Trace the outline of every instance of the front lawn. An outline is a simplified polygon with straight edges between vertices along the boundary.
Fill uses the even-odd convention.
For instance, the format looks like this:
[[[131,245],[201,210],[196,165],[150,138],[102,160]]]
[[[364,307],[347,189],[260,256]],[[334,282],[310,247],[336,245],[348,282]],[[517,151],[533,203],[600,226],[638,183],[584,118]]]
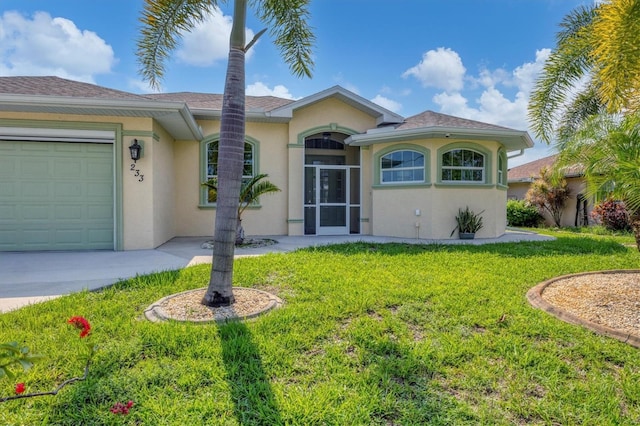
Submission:
[[[67,386],[57,395],[0,403],[0,424],[95,425],[99,424],[190,425],[456,425],[460,424],[629,425],[640,423],[640,352],[636,348],[565,323],[528,305],[525,294],[533,285],[556,276],[581,271],[640,268],[640,256],[635,248],[622,246],[615,237],[594,237],[557,232],[558,241],[470,246],[419,245],[355,243],[237,260],[235,284],[270,291],[285,300],[285,306],[253,321],[227,324],[151,323],[142,319],[143,310],[163,296],[204,286],[208,279],[208,265],[130,279],[101,292],[81,293],[0,315],[0,342],[17,341],[48,357],[45,361],[19,377],[29,392],[50,390],[67,378],[82,374],[83,339],[65,321],[74,315],[86,316],[93,328],[89,339],[99,345],[87,380]],[[135,402],[127,416],[109,411],[117,403]],[[0,397],[13,393],[15,383],[5,378],[0,379]]]

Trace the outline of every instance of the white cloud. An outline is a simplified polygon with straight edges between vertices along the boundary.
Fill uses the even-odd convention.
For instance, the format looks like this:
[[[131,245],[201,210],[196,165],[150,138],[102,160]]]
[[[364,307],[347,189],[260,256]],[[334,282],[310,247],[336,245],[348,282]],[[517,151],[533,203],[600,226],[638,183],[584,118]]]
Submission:
[[[466,70],[458,53],[448,48],[441,47],[435,50],[430,50],[424,53],[421,61],[415,66],[409,69],[403,73],[403,77],[413,76],[420,81],[423,87],[433,87],[444,90],[448,92],[461,91],[464,85],[464,78]]]
[[[385,108],[395,113],[399,113],[403,106],[399,103],[381,95],[377,95],[375,98],[371,99],[372,102]]]
[[[154,88],[150,85],[148,81],[141,80],[137,79],[129,79],[128,84],[132,89],[135,93],[159,93],[163,92],[162,88]]]
[[[246,91],[246,95],[251,96],[273,96],[286,99],[295,99],[286,87],[282,85],[275,85],[271,90],[268,86],[261,82],[257,82],[247,86]]]
[[[92,83],[96,74],[110,73],[116,61],[112,47],[94,32],[79,30],[72,21],[61,17],[52,18],[47,12],[36,12],[31,19],[13,11],[7,11],[0,18],[0,75],[52,75]]]
[[[517,129],[526,130],[529,126],[527,117],[529,97],[535,81],[543,67],[545,61],[551,52],[548,48],[536,51],[535,61],[523,64],[511,71],[500,69],[493,70],[483,69],[477,77],[467,77],[479,84],[484,88],[478,98],[470,102],[468,98],[459,91],[451,93],[445,92],[435,95],[433,101],[439,105],[441,112],[457,116]],[[500,86],[507,87],[516,87],[516,92],[512,97],[508,97],[500,90]]]
[[[198,24],[189,32],[184,33],[182,39],[182,45],[176,52],[177,57],[183,62],[190,65],[205,67],[213,64],[219,61],[223,61],[227,60],[229,51],[229,42],[232,25],[232,16],[225,16],[219,8],[216,7],[212,9],[209,18]],[[254,37],[253,31],[249,29],[245,29],[247,43]],[[247,53],[247,60],[251,57],[256,45],[254,45]]]

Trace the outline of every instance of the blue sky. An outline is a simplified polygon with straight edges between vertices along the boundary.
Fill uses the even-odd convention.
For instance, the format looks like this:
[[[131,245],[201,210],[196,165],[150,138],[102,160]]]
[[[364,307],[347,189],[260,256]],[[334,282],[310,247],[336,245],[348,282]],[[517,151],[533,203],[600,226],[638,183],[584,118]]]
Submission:
[[[310,23],[317,37],[314,53],[315,68],[313,79],[293,77],[266,33],[249,53],[246,70],[247,94],[277,96],[296,99],[339,85],[406,117],[429,110],[477,120],[521,130],[528,130],[526,108],[531,88],[554,42],[559,23],[568,12],[577,6],[591,4],[591,0],[312,0]],[[139,75],[136,52],[142,0],[1,0],[0,5],[0,75],[54,75],[135,93],[151,91]],[[184,91],[223,93],[231,7],[223,5],[204,25],[185,37],[168,64],[162,90],[168,92]],[[536,141],[536,147],[523,156],[510,161],[510,167],[550,154],[551,148]],[[251,15],[246,30],[253,35],[264,27]]]

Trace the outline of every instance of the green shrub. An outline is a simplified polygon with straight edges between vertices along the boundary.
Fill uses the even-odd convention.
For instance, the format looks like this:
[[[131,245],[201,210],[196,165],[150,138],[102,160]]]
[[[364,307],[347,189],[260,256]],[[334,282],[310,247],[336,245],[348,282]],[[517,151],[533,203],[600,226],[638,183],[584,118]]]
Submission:
[[[507,200],[507,223],[509,226],[526,227],[537,227],[543,220],[543,218],[536,207],[528,203],[524,200]]]

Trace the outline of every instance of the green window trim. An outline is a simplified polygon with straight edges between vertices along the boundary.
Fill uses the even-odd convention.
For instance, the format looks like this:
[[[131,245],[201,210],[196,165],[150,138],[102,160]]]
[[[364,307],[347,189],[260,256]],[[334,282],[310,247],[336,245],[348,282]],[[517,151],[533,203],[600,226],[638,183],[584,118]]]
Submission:
[[[497,187],[501,189],[507,189],[508,185],[507,178],[508,171],[507,164],[508,166],[508,161],[506,153],[502,148],[498,152],[497,178]]]
[[[471,142],[456,142],[444,146],[438,149],[437,154],[437,171],[436,182],[437,186],[470,186],[474,187],[479,186],[494,186],[492,178],[493,171],[492,164],[492,152],[481,145]],[[463,180],[442,180],[443,168],[452,167],[462,170],[479,170],[480,167],[471,168],[462,166],[443,166],[443,156],[448,153],[455,150],[470,151],[484,156],[482,169],[483,175],[483,181]]]
[[[418,187],[428,187],[431,185],[430,178],[430,150],[422,146],[411,144],[397,144],[381,150],[374,155],[373,162],[373,171],[374,175],[373,184],[373,188],[395,188]],[[382,163],[382,159],[391,153],[407,151],[423,154],[423,180],[419,181],[400,181],[382,182],[382,176],[383,170]]]
[[[217,133],[205,137],[200,143],[200,179],[199,183],[206,182],[209,176],[208,161],[208,150],[209,144],[218,142],[221,134]],[[258,140],[249,136],[245,136],[245,151],[247,145],[250,145],[252,152],[252,159],[251,163],[252,173],[252,177],[260,173],[259,164],[259,148],[260,144]],[[216,208],[216,203],[208,202],[208,191],[206,187],[200,184],[199,194],[200,194],[198,208],[207,209]],[[260,208],[259,202],[249,207],[249,208],[254,209]],[[250,177],[249,175],[243,175],[243,177]]]

